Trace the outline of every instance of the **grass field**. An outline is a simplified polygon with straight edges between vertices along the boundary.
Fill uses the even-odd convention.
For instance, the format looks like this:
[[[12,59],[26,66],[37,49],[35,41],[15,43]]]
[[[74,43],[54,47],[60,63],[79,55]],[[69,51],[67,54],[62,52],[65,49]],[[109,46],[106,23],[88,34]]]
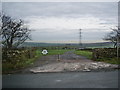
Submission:
[[[52,55],[63,54],[68,51],[71,51],[69,50],[65,50],[59,49],[61,50],[48,50],[48,55]]]
[[[56,50],[58,49],[54,50],[50,49],[46,51],[48,51],[48,54],[44,55],[46,56],[47,55],[54,55],[63,54],[68,51],[71,51],[69,50],[63,50],[65,49]],[[37,50],[36,53],[37,51],[37,55],[44,56],[43,54],[42,55],[42,50]]]
[[[88,51],[79,51],[81,50],[73,52],[75,53],[75,54],[87,57],[88,59],[92,59],[92,52]]]

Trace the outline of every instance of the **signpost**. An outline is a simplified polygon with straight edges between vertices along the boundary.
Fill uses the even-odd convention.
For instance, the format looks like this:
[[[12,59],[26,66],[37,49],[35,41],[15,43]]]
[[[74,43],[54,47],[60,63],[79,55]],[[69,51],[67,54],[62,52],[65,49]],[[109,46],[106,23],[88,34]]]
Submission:
[[[43,55],[46,55],[48,52],[45,48],[42,52]]]

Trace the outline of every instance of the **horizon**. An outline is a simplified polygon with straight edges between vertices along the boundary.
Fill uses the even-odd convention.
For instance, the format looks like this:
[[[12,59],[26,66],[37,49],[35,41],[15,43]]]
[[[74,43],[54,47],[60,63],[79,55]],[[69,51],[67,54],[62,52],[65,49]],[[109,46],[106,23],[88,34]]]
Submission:
[[[33,43],[40,43],[53,44],[78,44],[80,43],[75,43],[63,42],[47,42],[35,41],[26,41],[24,42]],[[83,43],[81,44],[88,44],[101,43],[113,43],[109,41],[104,41],[106,42],[95,42]]]

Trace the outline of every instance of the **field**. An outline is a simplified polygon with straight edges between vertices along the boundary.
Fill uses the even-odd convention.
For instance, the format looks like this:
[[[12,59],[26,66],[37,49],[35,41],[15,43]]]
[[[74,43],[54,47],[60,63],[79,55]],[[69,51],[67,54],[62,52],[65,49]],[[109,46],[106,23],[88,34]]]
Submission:
[[[78,50],[74,52],[75,54],[87,57],[88,59],[92,59],[92,52],[88,51],[81,51],[79,50],[78,52]]]
[[[71,51],[69,50],[59,49],[61,50],[48,50],[48,55],[54,55],[63,54],[68,51]]]
[[[56,48],[63,47],[68,47],[75,48],[79,48],[79,44],[75,43],[46,43],[32,42],[27,42],[23,43],[24,44],[20,47],[55,47],[53,48],[58,47]],[[113,47],[113,44],[110,42],[102,42],[100,43],[83,43],[81,44],[85,47],[83,48],[106,48]]]

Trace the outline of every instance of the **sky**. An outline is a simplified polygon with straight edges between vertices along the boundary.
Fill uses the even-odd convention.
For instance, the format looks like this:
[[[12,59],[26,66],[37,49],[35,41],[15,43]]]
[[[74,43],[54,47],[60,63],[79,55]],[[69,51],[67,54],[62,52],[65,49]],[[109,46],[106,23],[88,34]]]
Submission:
[[[81,29],[82,41],[84,43],[88,43],[103,42],[103,38],[107,35],[106,34],[110,32],[112,30],[109,28],[113,28],[117,26],[118,22],[118,3],[116,2],[3,2],[2,5],[2,11],[6,14],[10,16],[15,19],[22,19],[28,27],[28,28],[32,30],[31,34],[32,40],[33,41],[39,42],[62,43],[79,43],[79,29]]]

